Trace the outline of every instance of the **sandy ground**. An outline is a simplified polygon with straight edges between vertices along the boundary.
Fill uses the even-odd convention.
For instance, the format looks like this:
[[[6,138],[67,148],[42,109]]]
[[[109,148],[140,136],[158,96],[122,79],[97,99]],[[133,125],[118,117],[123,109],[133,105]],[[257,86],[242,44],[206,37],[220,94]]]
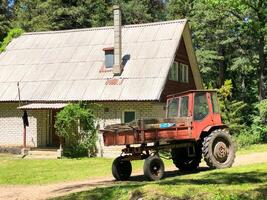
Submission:
[[[105,177],[94,179],[79,181],[65,182],[53,184],[45,185],[32,185],[28,186],[22,185],[16,185],[0,186],[0,200],[37,200],[44,199],[61,196],[76,192],[88,190],[95,187],[109,185],[114,184],[119,182],[115,182],[112,176],[108,177]],[[247,164],[267,162],[267,152],[263,152],[259,153],[244,155],[237,156],[235,161],[234,166],[247,165]],[[142,175],[141,171],[133,174],[130,181],[143,181],[146,179]],[[177,168],[171,167],[166,169],[166,176],[173,176]],[[205,168],[205,164],[201,164],[201,168]]]

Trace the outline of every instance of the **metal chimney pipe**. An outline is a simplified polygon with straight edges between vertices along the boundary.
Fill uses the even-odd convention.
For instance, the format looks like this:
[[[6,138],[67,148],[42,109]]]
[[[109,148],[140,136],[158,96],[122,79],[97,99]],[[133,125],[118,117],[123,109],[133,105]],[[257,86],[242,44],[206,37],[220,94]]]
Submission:
[[[121,10],[120,6],[116,5],[113,6],[114,20],[114,60],[113,71],[114,75],[120,75],[122,71],[122,65],[121,67],[122,61],[122,36],[121,38],[122,32],[122,23],[121,14]]]

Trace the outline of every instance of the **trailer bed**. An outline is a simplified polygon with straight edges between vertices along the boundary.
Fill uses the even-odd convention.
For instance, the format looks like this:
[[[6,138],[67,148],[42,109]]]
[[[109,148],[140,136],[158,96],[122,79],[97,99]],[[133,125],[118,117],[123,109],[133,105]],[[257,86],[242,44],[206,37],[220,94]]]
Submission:
[[[192,139],[192,117],[180,117],[178,118],[156,119],[139,120],[126,124],[117,124],[106,126],[104,130],[102,130],[104,141],[105,146],[122,145],[141,144],[155,142],[159,142],[163,141],[170,142],[175,140]]]

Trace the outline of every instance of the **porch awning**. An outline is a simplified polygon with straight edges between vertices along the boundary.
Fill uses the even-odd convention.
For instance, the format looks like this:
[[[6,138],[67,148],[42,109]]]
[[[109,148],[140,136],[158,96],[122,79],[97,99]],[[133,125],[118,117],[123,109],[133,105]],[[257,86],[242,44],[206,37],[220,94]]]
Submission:
[[[49,110],[53,109],[55,110],[63,108],[69,104],[65,103],[32,103],[30,104],[24,105],[17,108],[17,109],[26,110]]]

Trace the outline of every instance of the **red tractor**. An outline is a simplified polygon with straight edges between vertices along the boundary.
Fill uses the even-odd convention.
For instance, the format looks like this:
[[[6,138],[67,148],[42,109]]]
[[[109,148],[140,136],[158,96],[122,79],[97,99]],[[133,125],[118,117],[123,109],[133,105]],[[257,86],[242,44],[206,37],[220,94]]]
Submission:
[[[166,118],[162,119],[141,119],[125,124],[116,124],[107,126],[102,130],[104,138],[104,143],[106,146],[115,145],[123,145],[127,146],[122,151],[121,155],[115,159],[112,165],[112,173],[116,180],[126,180],[130,177],[132,170],[131,161],[144,159],[144,175],[150,180],[160,180],[164,175],[164,164],[159,155],[159,150],[170,150],[173,162],[179,170],[188,171],[197,169],[203,156],[208,166],[212,168],[227,168],[232,166],[235,158],[235,146],[232,140],[226,125],[222,124],[216,91],[206,90],[194,90],[168,96],[166,114]]]

